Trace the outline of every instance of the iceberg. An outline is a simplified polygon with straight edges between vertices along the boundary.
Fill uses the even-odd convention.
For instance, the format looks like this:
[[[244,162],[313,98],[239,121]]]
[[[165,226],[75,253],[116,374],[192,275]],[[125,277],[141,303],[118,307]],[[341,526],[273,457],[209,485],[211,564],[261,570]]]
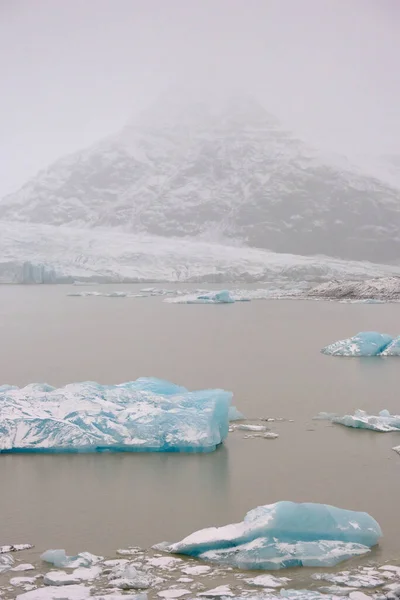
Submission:
[[[222,290],[220,291],[213,291],[197,293],[193,294],[189,294],[172,298],[167,298],[165,301],[172,303],[189,304],[227,304],[234,303],[237,301],[230,291],[226,290]]]
[[[229,426],[229,409],[233,393],[219,389],[213,389],[190,392],[186,388],[155,378],[140,378],[135,381],[114,385],[102,385],[94,382],[74,383],[58,389],[45,384],[32,384],[20,389],[12,386],[0,386],[0,452],[97,452],[108,451],[205,452],[214,451],[227,437]]]
[[[213,527],[195,532],[179,542],[172,544],[163,543],[157,546],[159,550],[201,558],[202,560],[243,569],[262,569],[269,570],[305,566],[331,567],[349,558],[367,553],[371,547],[377,544],[382,534],[380,527],[374,519],[366,513],[346,510],[323,504],[305,503],[300,504],[292,502],[283,501],[259,507],[248,512],[242,522],[217,528]]]
[[[370,415],[362,410],[356,410],[354,415],[346,415],[341,417],[332,413],[320,413],[315,419],[328,420],[334,423],[354,428],[371,430],[379,432],[391,432],[400,430],[400,415],[391,415],[388,410],[381,410],[378,415]]]
[[[94,555],[88,552],[83,552],[73,556],[68,556],[64,549],[49,549],[43,553],[40,557],[43,561],[51,564],[57,568],[67,568],[90,567],[98,563],[103,560],[103,557]]]
[[[400,336],[397,336],[391,341],[381,353],[381,356],[400,356]]]
[[[323,348],[322,353],[335,356],[375,356],[384,355],[384,352],[388,346],[392,344],[393,340],[392,336],[375,332],[361,332],[352,337],[338,341]]]

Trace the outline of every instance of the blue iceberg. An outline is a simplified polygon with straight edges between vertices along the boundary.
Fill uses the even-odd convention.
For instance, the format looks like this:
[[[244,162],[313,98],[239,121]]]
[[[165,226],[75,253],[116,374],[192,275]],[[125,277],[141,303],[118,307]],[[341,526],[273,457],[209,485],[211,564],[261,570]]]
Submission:
[[[351,557],[368,553],[371,546],[377,544],[382,534],[381,529],[377,522],[366,513],[350,511],[327,505],[310,503],[299,504],[292,502],[283,501],[274,504],[261,506],[248,512],[242,522],[217,528],[213,527],[195,532],[176,544],[159,544],[157,548],[168,552],[198,557],[203,560],[244,569],[263,569],[268,570],[302,566],[319,567],[331,567]]]
[[[51,549],[44,552],[40,557],[45,562],[49,563],[58,568],[67,568],[90,567],[105,559],[101,556],[97,556],[87,552],[82,552],[73,556],[68,556],[64,549]]]
[[[221,290],[223,291],[209,292],[202,294],[187,299],[188,304],[198,303],[209,304],[217,304],[234,303],[235,301],[231,294],[228,290]]]
[[[366,429],[381,432],[391,432],[400,430],[400,415],[391,415],[388,410],[381,410],[378,415],[370,415],[362,410],[356,410],[354,415],[344,415],[342,417],[332,413],[320,413],[315,419],[328,420],[336,424],[337,424],[360,429]]]
[[[177,452],[211,452],[226,439],[229,427],[229,412],[232,393],[219,389],[214,389],[191,392],[185,388],[156,378],[140,378],[135,381],[114,385],[102,385],[94,382],[74,383],[58,389],[45,384],[32,384],[22,388],[10,386],[0,386],[0,452],[91,452],[114,451]]]
[[[338,341],[323,348],[322,353],[335,356],[376,356],[383,355],[388,346],[394,341],[391,335],[374,332],[361,332],[352,337]]]

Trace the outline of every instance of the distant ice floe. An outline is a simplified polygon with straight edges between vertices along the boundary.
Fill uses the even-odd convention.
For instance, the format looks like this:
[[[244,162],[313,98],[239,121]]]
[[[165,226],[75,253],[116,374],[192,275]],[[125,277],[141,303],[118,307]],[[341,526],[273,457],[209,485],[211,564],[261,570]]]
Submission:
[[[334,423],[354,428],[362,429],[366,429],[379,432],[387,432],[400,431],[400,415],[391,415],[387,409],[380,411],[378,415],[370,415],[362,410],[356,410],[354,415],[346,415],[342,417],[332,413],[320,413],[315,419],[328,420]]]
[[[139,378],[138,380],[116,385],[102,385],[94,382],[74,383],[58,389],[45,384],[32,384],[22,388],[4,385],[0,387],[0,452],[99,452],[106,451],[167,452],[209,452],[214,450],[227,438],[229,427],[229,415],[232,393],[221,389],[214,389],[191,392],[181,386],[154,378]]]
[[[400,356],[400,336],[394,338],[388,334],[371,331],[369,332],[361,332],[350,338],[335,342],[323,348],[321,352],[328,355],[337,356],[354,356],[358,357],[365,356]]]
[[[264,569],[268,570],[304,566],[333,566],[353,556],[359,556],[369,552],[370,547],[378,543],[382,533],[378,524],[369,514],[345,510],[327,505],[307,503],[279,502],[274,504],[259,507],[247,513],[243,522],[223,527],[205,529],[196,532],[179,542],[172,544],[162,543],[155,548],[176,554],[182,554],[197,557],[209,562],[245,569]]]

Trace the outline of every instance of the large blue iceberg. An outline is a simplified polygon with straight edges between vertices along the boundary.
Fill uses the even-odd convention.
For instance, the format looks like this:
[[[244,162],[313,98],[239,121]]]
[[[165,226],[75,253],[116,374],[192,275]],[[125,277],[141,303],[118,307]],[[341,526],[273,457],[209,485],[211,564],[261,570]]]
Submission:
[[[372,545],[377,544],[382,534],[381,529],[377,522],[366,513],[350,511],[327,505],[310,503],[297,504],[292,502],[283,501],[274,504],[261,506],[248,512],[242,522],[217,528],[213,527],[195,532],[176,544],[160,544],[156,548],[173,553],[193,556],[212,562],[244,569],[263,569],[268,570],[303,566],[320,567],[331,567],[348,558],[367,553]]]
[[[376,332],[361,332],[352,337],[338,341],[323,348],[321,352],[328,355],[341,356],[380,356],[394,354],[400,355],[400,338],[394,340],[392,336]],[[389,348],[396,342],[397,353],[393,347],[393,351],[389,352]]]
[[[391,415],[388,410],[381,410],[378,415],[370,415],[362,410],[356,410],[354,415],[347,415],[341,416],[331,413],[320,413],[315,419],[328,420],[336,424],[340,424],[349,427],[372,430],[379,432],[391,432],[400,430],[400,415]]]
[[[229,427],[229,411],[232,393],[219,389],[214,389],[191,392],[183,387],[155,378],[140,378],[135,381],[114,385],[102,385],[94,382],[74,383],[58,389],[45,384],[32,384],[22,388],[10,386],[0,386],[0,452],[90,452],[113,451],[180,452],[211,452],[226,439]]]

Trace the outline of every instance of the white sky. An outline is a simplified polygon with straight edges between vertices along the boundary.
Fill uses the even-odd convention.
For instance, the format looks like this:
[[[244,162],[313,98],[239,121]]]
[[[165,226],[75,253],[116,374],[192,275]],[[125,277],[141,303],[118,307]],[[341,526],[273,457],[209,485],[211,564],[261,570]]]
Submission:
[[[39,170],[62,155],[78,149],[118,129],[138,110],[144,107],[167,86],[204,82],[206,88],[230,86],[242,87],[260,99],[268,109],[301,134],[327,148],[351,155],[358,153],[400,153],[400,0],[0,0],[0,196],[16,189]]]

